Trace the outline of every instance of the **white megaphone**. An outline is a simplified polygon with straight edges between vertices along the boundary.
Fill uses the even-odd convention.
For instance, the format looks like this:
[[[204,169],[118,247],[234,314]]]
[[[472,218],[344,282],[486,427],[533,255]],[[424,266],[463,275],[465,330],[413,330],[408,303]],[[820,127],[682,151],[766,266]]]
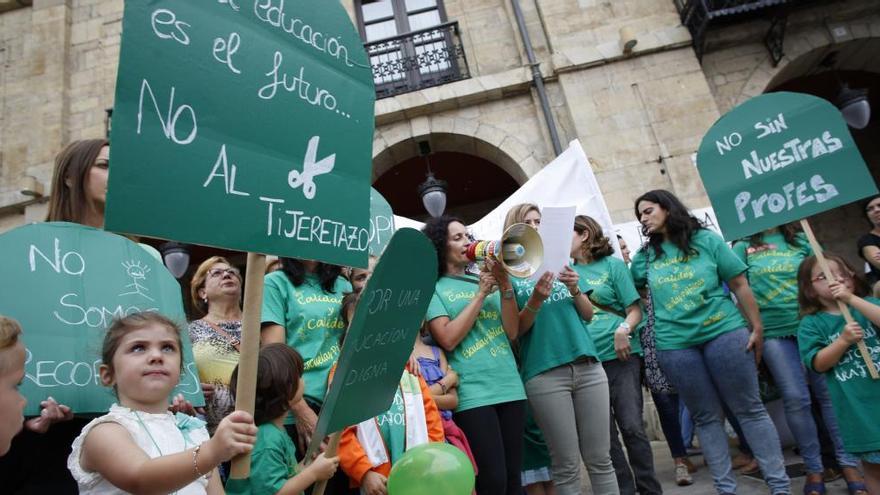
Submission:
[[[543,262],[543,244],[540,236],[536,230],[524,223],[518,223],[510,226],[505,232],[500,240],[477,240],[468,246],[466,255],[468,259],[475,262],[490,259],[496,260],[511,275],[522,278],[530,276],[536,272]]]

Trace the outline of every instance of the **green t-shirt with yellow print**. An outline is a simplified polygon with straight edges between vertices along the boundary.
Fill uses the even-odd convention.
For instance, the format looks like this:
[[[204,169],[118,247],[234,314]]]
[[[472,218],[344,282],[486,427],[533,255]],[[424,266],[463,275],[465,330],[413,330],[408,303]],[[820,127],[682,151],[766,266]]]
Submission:
[[[304,281],[299,287],[295,287],[284,272],[278,271],[266,275],[262,311],[262,324],[274,323],[284,327],[286,343],[300,353],[305,363],[303,376],[305,383],[304,396],[314,403],[322,404],[326,392],[329,369],[336,363],[340,352],[339,340],[344,328],[339,312],[343,295],[352,290],[350,283],[341,277],[337,278],[332,293],[323,292],[317,275],[307,274]]]
[[[521,400],[526,398],[509,341],[501,323],[501,295],[496,291],[485,298],[481,311],[473,326],[454,350],[446,353],[449,364],[459,375],[460,383],[458,388],[459,402],[455,412],[460,412],[482,406]],[[438,280],[427,313],[428,321],[444,316],[455,319],[476,296],[478,286],[474,277],[474,283],[444,276]]]
[[[617,314],[602,309],[594,305],[594,316],[587,326],[599,354],[599,361],[607,361],[617,359],[614,347],[614,336],[616,331],[626,319],[619,314],[625,314],[628,306],[639,301],[640,297],[633,283],[629,270],[623,261],[613,256],[607,256],[588,264],[577,264],[572,267],[580,276],[579,286],[583,292],[591,291],[590,299],[607,308],[614,310]],[[630,336],[631,353],[637,355],[642,353],[638,329],[632,329]]]
[[[812,254],[812,250],[804,234],[797,234],[800,241],[798,246],[788,244],[781,233],[763,235],[763,245],[756,247],[751,246],[747,240],[740,241],[734,244],[733,251],[748,267],[748,279],[759,308],[764,331],[764,338],[776,338],[796,335],[799,323],[797,273],[802,260]]]
[[[690,246],[693,252],[686,257],[672,242],[663,242],[661,248],[664,254],[658,258],[651,246],[645,245],[633,258],[630,268],[636,287],[640,288],[650,285],[655,318],[655,341],[658,350],[686,349],[709,341],[724,333],[745,327],[746,323],[730,296],[725,291],[723,283],[746,271],[747,267],[733,252],[717,234],[706,229],[699,229],[692,235]],[[651,264],[647,267],[646,256]]]

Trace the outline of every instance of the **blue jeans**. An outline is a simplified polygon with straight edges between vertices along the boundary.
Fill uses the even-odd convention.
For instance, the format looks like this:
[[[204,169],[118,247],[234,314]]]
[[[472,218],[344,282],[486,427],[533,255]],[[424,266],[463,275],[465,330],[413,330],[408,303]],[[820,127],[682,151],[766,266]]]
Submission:
[[[845,451],[837,420],[833,408],[825,376],[812,370],[808,370],[808,377],[815,399],[820,408],[822,415],[822,419],[829,436],[834,444],[835,454],[838,464],[842,467],[850,467],[857,468],[860,460]]]
[[[658,360],[663,370],[675,386],[694,419],[703,454],[712,474],[716,490],[720,493],[736,493],[736,480],[731,467],[727,435],[724,429],[721,401],[724,400],[738,419],[773,495],[790,493],[790,480],[786,474],[778,434],[759,396],[757,374],[753,352],[746,352],[749,336],[748,329],[742,328],[721,335],[705,343],[685,349],[671,350],[658,350]]]
[[[679,415],[680,403],[680,399],[677,393],[660,393],[652,391],[651,393],[661,424],[662,430],[673,458],[683,458],[687,457],[686,448],[682,440],[681,428]]]
[[[816,426],[811,410],[811,403],[805,370],[801,361],[795,337],[765,339],[763,349],[763,358],[783,399],[786,421],[794,436],[804,461],[808,473],[821,473],[823,469],[820,448]]]

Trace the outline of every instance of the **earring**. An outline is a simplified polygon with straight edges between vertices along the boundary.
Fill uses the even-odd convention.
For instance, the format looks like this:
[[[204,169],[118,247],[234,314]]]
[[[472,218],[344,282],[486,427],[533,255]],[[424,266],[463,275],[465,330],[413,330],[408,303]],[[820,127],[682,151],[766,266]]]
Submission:
[[[206,305],[208,302],[208,300],[206,296],[204,299],[203,297],[203,301]]]

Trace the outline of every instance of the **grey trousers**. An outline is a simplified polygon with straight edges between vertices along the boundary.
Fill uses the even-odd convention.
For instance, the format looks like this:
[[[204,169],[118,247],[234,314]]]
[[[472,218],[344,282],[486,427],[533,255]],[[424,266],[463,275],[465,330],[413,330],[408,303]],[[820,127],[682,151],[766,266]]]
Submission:
[[[627,361],[613,360],[603,362],[609,385],[611,408],[611,457],[620,489],[621,495],[658,495],[662,493],[662,487],[656,477],[653,462],[653,453],[643,425],[643,402],[640,381],[640,358],[632,355]],[[618,437],[618,427],[628,454],[628,462]]]
[[[528,380],[524,385],[533,415],[544,436],[551,456],[553,480],[558,495],[576,495],[581,493],[581,460],[587,468],[593,493],[597,495],[619,495],[616,476],[610,457],[610,412],[608,382],[603,367],[595,362],[578,361],[551,369]]]

